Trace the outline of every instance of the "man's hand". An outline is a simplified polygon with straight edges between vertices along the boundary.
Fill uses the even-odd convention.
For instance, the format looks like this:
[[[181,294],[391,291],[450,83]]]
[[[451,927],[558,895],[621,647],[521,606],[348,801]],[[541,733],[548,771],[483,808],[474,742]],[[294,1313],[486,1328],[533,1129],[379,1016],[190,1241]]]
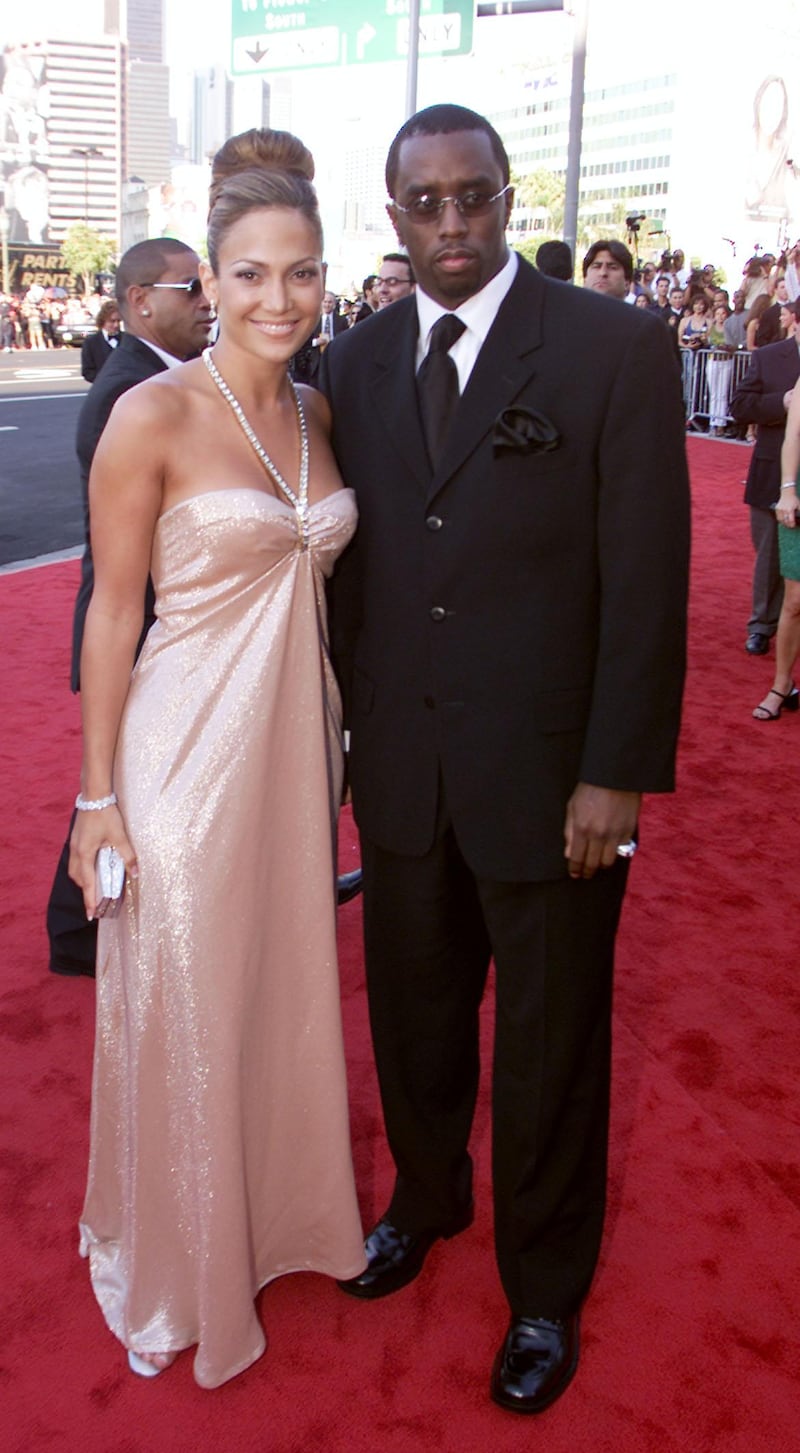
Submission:
[[[641,793],[621,791],[579,783],[568,803],[565,822],[565,856],[568,860],[570,878],[591,878],[599,867],[611,867],[616,859],[616,850],[619,845],[630,840],[636,828],[641,801]]]

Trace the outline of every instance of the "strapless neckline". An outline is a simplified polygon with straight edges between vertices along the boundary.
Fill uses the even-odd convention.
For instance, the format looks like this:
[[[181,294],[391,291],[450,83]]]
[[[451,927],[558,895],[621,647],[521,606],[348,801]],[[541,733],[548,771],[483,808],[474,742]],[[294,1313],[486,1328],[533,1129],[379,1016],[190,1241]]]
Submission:
[[[158,517],[157,525],[185,506],[210,497],[217,497],[224,494],[235,495],[255,495],[290,515],[295,515],[294,507],[287,501],[259,488],[243,486],[232,486],[203,491],[176,502]],[[343,487],[309,504],[310,514],[324,506],[328,506],[330,502],[342,496],[353,497],[355,492],[349,487]]]

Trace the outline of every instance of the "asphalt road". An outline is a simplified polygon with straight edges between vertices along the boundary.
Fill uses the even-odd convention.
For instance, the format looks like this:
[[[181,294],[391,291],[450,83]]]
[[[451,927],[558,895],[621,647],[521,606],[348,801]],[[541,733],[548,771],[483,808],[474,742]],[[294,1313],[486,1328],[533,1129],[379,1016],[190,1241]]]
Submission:
[[[80,375],[80,350],[67,349],[54,351],[0,353],[0,568],[54,553],[83,546],[83,513],[78,466],[74,446],[77,418],[88,387]]]

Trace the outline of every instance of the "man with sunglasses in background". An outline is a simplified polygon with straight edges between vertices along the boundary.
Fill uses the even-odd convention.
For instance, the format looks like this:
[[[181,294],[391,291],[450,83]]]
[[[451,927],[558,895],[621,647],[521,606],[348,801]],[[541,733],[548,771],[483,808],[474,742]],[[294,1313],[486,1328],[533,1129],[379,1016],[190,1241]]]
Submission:
[[[417,290],[338,340],[323,359],[323,382],[332,406],[334,447],[345,480],[357,493],[360,529],[337,569],[331,594],[332,642],[345,693],[353,801],[362,841],[366,959],[371,1023],[395,1183],[389,1207],[366,1241],[368,1269],[343,1289],[368,1300],[396,1292],[416,1277],[435,1242],[467,1229],[473,1218],[472,1166],[468,1144],[478,1084],[478,1020],[490,959],[495,963],[496,1028],[493,1079],[493,1178],[496,1255],[512,1317],[492,1372],[491,1395],[504,1409],[535,1414],[561,1396],[578,1366],[579,1313],[599,1255],[605,1198],[613,949],[642,791],[671,791],[683,680],[688,538],[688,494],[682,401],[669,339],[659,320],[587,289],[569,288],[538,273],[506,245],[513,196],[503,142],[483,116],[444,104],[417,113],[401,128],[387,157],[388,212],[417,277]],[[453,1339],[473,1337],[453,1316]]]
[[[208,341],[213,317],[198,276],[199,259],[192,249],[176,239],[160,238],[137,243],[121,257],[115,280],[116,304],[125,327],[118,344],[89,391],[78,419],[76,442],[83,492],[86,541],[74,614],[71,690],[79,691],[79,671],[84,622],[94,582],[89,525],[89,475],[95,451],[116,400],[135,385],[200,353]],[[51,970],[66,974],[94,974],[97,924],[86,920],[82,894],[67,874],[70,829],[56,872],[47,911]],[[139,648],[154,619],[152,586],[148,580],[143,631]]]

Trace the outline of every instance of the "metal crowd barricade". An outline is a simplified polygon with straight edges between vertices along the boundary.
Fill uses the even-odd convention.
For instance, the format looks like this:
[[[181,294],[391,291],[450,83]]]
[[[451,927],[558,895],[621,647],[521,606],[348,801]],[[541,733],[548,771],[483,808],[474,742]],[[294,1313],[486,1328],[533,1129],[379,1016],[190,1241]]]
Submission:
[[[696,432],[703,432],[710,427],[726,427],[734,421],[730,411],[730,399],[747,372],[751,354],[742,349],[731,355],[714,349],[681,350],[683,394],[687,427]]]

